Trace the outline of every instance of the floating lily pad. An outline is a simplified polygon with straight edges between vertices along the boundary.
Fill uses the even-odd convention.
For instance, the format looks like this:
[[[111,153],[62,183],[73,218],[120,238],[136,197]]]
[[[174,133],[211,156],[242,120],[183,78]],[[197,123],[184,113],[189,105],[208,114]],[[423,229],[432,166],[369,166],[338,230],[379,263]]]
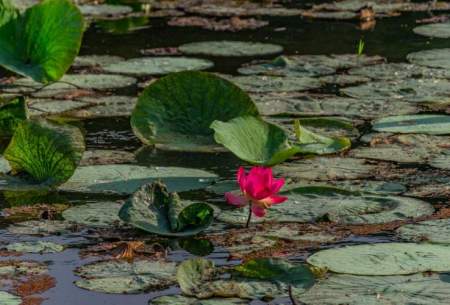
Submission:
[[[307,261],[314,266],[321,268],[326,268],[330,271],[340,273],[359,275],[403,275],[429,271],[442,272],[448,272],[450,269],[450,247],[443,245],[404,243],[382,243],[380,244],[373,244],[350,246],[332,249],[322,250],[309,257]]]
[[[91,203],[83,205],[78,205],[65,210],[62,214],[65,220],[74,223],[87,226],[96,227],[114,227],[123,226],[123,222],[119,218],[118,214],[122,204],[115,202],[99,202],[97,203]]]
[[[123,194],[131,194],[137,190],[141,185],[160,179],[167,184],[170,191],[186,191],[205,187],[217,177],[215,174],[203,170],[174,167],[149,167],[134,165],[116,164],[118,165],[107,165],[85,166],[79,167],[75,172],[71,179],[60,187],[61,190],[72,192],[99,193]]]
[[[211,74],[199,72],[181,72],[164,77],[147,87],[141,96],[131,118],[131,124],[134,132],[145,144],[161,144],[169,147],[173,144],[181,150],[196,151],[208,146],[212,148],[216,146],[213,137],[213,131],[210,127],[211,123],[217,119],[226,121],[242,115],[258,115],[256,107],[248,95],[236,86],[226,80]]]
[[[70,233],[74,228],[74,224],[65,221],[55,220],[43,220],[39,221],[35,220],[30,220],[32,221],[27,221],[13,224],[8,227],[8,231],[13,234],[28,235],[39,235],[44,236],[54,234],[61,234]]]
[[[377,80],[394,80],[414,78],[450,78],[450,73],[447,69],[443,69],[440,67],[425,67],[420,65],[403,63],[383,63],[383,64],[360,67],[351,69],[349,72],[352,75],[357,75],[371,78]]]
[[[130,293],[140,293],[169,286],[175,284],[176,263],[160,261],[136,260],[132,262],[121,260],[111,260],[84,265],[74,272],[83,279],[75,281],[75,285],[81,288],[98,292],[119,294]]]
[[[124,58],[118,56],[106,55],[85,55],[81,56],[77,56],[72,66],[78,68],[104,66],[113,64],[125,60]]]
[[[64,250],[64,246],[52,242],[40,241],[32,241],[28,242],[23,242],[13,243],[6,246],[7,251],[13,251],[31,253],[53,253],[60,252]]]
[[[179,50],[185,54],[192,55],[200,54],[201,55],[238,57],[241,56],[259,56],[270,55],[283,52],[283,47],[281,46],[272,44],[238,41],[207,41],[203,42],[197,42],[180,45]]]
[[[262,236],[267,237],[285,240],[294,241],[312,242],[321,243],[327,243],[335,241],[339,238],[334,235],[323,232],[317,232],[303,233],[298,230],[294,230],[286,226],[281,228],[273,229],[261,233]]]
[[[117,150],[110,150],[102,149],[100,150],[89,150],[85,152],[81,161],[80,165],[84,166],[91,165],[97,165],[116,164],[135,163],[136,161],[135,154],[130,152]]]
[[[429,37],[442,38],[450,38],[450,23],[436,23],[432,24],[422,25],[414,28],[413,30],[416,34]]]
[[[153,299],[149,302],[149,305],[248,305],[248,300],[246,300],[235,298],[214,298],[201,300],[196,298],[189,297],[178,295],[173,295],[169,296],[164,296]]]
[[[253,218],[254,222],[270,221],[275,222],[311,222],[326,218],[334,222],[346,224],[368,224],[385,223],[400,220],[404,220],[431,214],[435,211],[432,206],[426,202],[411,198],[385,195],[385,196],[346,191],[341,189],[323,186],[312,186],[308,187],[300,187],[283,193],[289,199],[282,204],[274,206],[271,208],[265,218]],[[229,210],[225,210],[217,216],[219,220],[231,224],[244,224],[247,220],[247,209],[236,208]]]
[[[3,305],[18,305],[22,304],[22,299],[19,297],[11,294],[7,292],[1,291],[0,292],[0,303]]]
[[[253,2],[227,2],[226,4],[220,3],[203,3],[199,5],[189,5],[183,8],[189,13],[220,17],[229,16],[298,16],[301,14],[302,10],[293,8],[288,8],[280,6],[274,6],[272,5],[266,6]]]
[[[96,22],[96,25],[104,31],[108,33],[119,34],[125,34],[140,30],[145,29],[150,27],[149,22],[149,17],[145,16],[136,16],[134,17],[127,17],[118,19],[110,20],[100,20]]]
[[[111,95],[113,96],[97,97],[87,97],[81,98],[81,101],[88,104],[89,106],[82,108],[84,109],[75,110],[65,114],[65,116],[83,119],[90,119],[94,118],[130,116],[136,104],[137,100],[136,98],[128,96],[123,96]]]
[[[419,222],[413,224],[409,224],[401,226],[397,231],[398,234],[402,239],[415,242],[427,242],[439,244],[450,244],[450,224],[450,219],[438,219],[440,220],[435,220]]]
[[[203,70],[211,68],[214,65],[211,61],[203,59],[182,57],[145,57],[141,58],[135,58],[104,66],[104,70],[108,72],[123,74],[129,74],[142,76],[147,75],[162,75],[175,72],[194,70]]]
[[[135,227],[150,233],[166,236],[188,236],[195,235],[206,229],[212,223],[214,216],[213,209],[208,204],[201,202],[182,201],[176,193],[169,193],[165,185],[161,183],[155,182],[155,183],[144,185],[129,199],[121,209],[118,216],[125,222]]]
[[[409,133],[414,133],[434,135],[441,135],[450,134],[450,115],[406,115],[404,116],[392,116],[383,118],[376,120],[372,123],[373,129],[380,132]]]
[[[85,5],[80,5],[79,8],[83,15],[94,17],[116,17],[121,15],[125,15],[130,13],[133,11],[131,7],[130,6],[120,5],[98,4],[96,5],[83,4]]]
[[[416,52],[408,54],[407,59],[411,62],[415,64],[425,66],[438,68],[445,69],[449,69],[450,67],[449,58],[450,60],[450,48],[445,49],[434,49]]]
[[[336,275],[332,274],[327,278],[319,281],[317,284],[304,294],[297,294],[296,298],[309,305],[340,305],[344,304],[349,305],[390,305],[394,304],[399,305],[415,304],[428,305],[446,305],[448,302],[450,285],[445,275],[433,274],[418,274],[406,276],[370,276]]]
[[[266,76],[253,75],[249,76],[237,76],[227,78],[247,92],[259,93],[278,92],[282,92],[303,91],[320,88],[322,84],[320,80],[316,78],[306,77],[299,77],[291,76],[287,77],[273,76]]]
[[[232,257],[237,258],[253,253],[257,253],[266,249],[271,248],[275,246],[277,242],[275,239],[271,238],[261,235],[256,235],[252,233],[244,234],[241,233],[233,245],[226,247],[226,249]]]
[[[0,98],[0,138],[7,138],[12,137],[17,127],[20,123],[28,118],[28,111],[26,102],[24,98],[20,97],[16,97],[8,100],[4,100]]]
[[[42,99],[30,99],[29,104],[30,112],[31,116],[43,116],[57,114],[61,114],[79,109],[86,107],[91,105],[90,104],[82,101],[68,100],[43,99]]]
[[[83,16],[73,3],[67,0],[45,0],[29,8],[23,13],[0,27],[0,43],[2,47],[0,54],[0,65],[16,73],[33,78],[36,81],[44,83],[55,81],[61,78],[71,65],[79,50],[81,43],[84,27]]]

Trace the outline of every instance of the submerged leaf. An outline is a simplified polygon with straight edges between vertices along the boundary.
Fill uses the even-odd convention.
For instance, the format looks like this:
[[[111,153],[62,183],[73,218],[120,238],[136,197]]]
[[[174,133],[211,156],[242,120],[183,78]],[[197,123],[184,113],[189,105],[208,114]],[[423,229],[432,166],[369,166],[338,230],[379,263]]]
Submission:
[[[8,100],[2,100],[0,97],[0,138],[8,138],[13,135],[15,130],[20,123],[28,118],[28,113],[26,101],[23,97],[18,97]]]

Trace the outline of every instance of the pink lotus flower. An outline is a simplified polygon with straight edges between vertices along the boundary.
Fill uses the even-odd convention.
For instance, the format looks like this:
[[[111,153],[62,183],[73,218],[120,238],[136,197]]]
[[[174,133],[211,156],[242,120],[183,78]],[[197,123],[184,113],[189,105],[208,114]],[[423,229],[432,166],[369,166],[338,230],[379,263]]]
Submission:
[[[266,215],[266,210],[275,204],[279,204],[287,200],[287,197],[280,196],[276,195],[284,185],[285,181],[283,178],[274,180],[271,168],[257,167],[253,167],[247,176],[243,167],[240,167],[237,174],[237,179],[241,189],[242,195],[236,195],[231,192],[225,193],[225,197],[228,203],[238,207],[244,207],[250,203],[251,211],[256,217],[262,217]],[[251,212],[249,218],[251,217]]]

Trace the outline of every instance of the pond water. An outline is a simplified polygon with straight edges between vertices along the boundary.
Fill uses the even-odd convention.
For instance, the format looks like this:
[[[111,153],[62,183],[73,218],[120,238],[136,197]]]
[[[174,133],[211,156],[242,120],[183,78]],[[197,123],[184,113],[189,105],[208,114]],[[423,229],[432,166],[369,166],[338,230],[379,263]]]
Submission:
[[[17,242],[36,241],[48,241],[68,246],[62,252],[42,254],[12,253],[0,250],[0,261],[18,260],[44,262],[48,267],[48,274],[55,279],[55,287],[31,295],[39,295],[42,299],[32,302],[27,294],[29,304],[58,305],[100,305],[147,304],[150,300],[162,295],[181,294],[180,288],[175,284],[148,292],[135,294],[106,294],[77,287],[74,282],[81,279],[73,272],[77,268],[100,259],[110,259],[110,250],[98,251],[92,250],[95,245],[123,240],[147,240],[147,244],[163,247],[165,252],[151,251],[140,255],[154,259],[157,255],[166,255],[167,261],[180,262],[199,256],[191,253],[203,252],[205,258],[213,260],[217,266],[231,266],[239,264],[243,259],[267,255],[283,257],[297,263],[304,262],[308,256],[319,250],[350,245],[395,242],[401,240],[395,230],[409,220],[398,216],[380,224],[359,222],[339,224],[329,224],[330,219],[319,219],[307,225],[295,223],[290,228],[296,232],[322,232],[339,236],[330,242],[304,243],[283,238],[281,243],[246,252],[245,248],[255,246],[249,238],[240,241],[236,236],[247,233],[238,225],[227,233],[231,236],[226,238],[217,233],[220,227],[188,242],[154,237],[128,229],[123,232],[116,228],[108,227],[100,229],[81,226],[78,232],[43,236],[10,233],[8,226],[29,219],[65,219],[58,211],[31,216],[27,210],[16,218],[9,216],[13,207],[32,204],[60,204],[76,206],[101,202],[124,202],[131,194],[112,194],[80,192],[69,188],[45,194],[5,192],[0,199],[0,248]],[[374,27],[368,30],[362,30],[359,20],[331,20],[304,18],[297,16],[261,16],[256,19],[267,21],[268,25],[254,30],[228,31],[215,31],[185,26],[168,26],[167,22],[171,17],[151,17],[140,22],[137,30],[129,31],[123,26],[125,17],[117,20],[92,20],[84,35],[80,56],[93,55],[111,55],[126,58],[142,57],[142,50],[158,48],[173,48],[191,42],[226,40],[262,42],[280,45],[284,48],[283,55],[355,54],[358,42],[365,41],[364,53],[368,56],[382,56],[390,63],[407,63],[407,55],[417,51],[450,48],[450,39],[431,38],[415,34],[412,29],[418,26],[417,21],[434,15],[449,14],[449,10],[434,12],[403,12],[395,17],[377,18]],[[371,124],[372,118],[387,117],[396,113],[381,113],[371,116],[354,116],[348,112],[352,128],[334,130],[327,127],[312,128],[330,135],[343,134],[352,139],[351,151],[325,156],[298,158],[274,168],[275,173],[286,177],[290,182],[304,184],[326,184],[358,191],[368,188],[380,196],[390,194],[413,198],[429,203],[436,209],[433,213],[414,214],[422,220],[445,218],[449,215],[446,206],[450,198],[450,158],[444,158],[437,166],[429,160],[436,156],[450,156],[449,130],[438,135],[419,134],[420,139],[397,138],[392,134],[375,133]],[[245,163],[231,153],[203,153],[170,151],[144,147],[131,130],[129,116],[87,118],[75,123],[82,128],[85,135],[87,151],[106,150],[125,152],[125,163],[150,167],[189,167],[215,173],[222,180],[234,180],[236,169]],[[196,56],[214,61],[214,67],[205,71],[234,75],[239,75],[237,69],[254,59],[271,60],[278,55],[237,57]],[[224,207],[223,195],[202,190],[179,192],[182,198],[193,200],[204,200]],[[330,83],[306,92],[311,95],[344,95],[340,89],[345,87]],[[108,94],[135,97],[143,90],[138,83],[118,89],[110,90]],[[309,8],[313,5],[331,1],[292,1],[283,5],[293,9]],[[291,304],[287,295],[266,302],[255,300],[248,304]],[[432,114],[450,114],[448,100],[445,108],[417,111]],[[132,5],[137,14],[142,7],[135,0],[105,2]],[[250,234],[271,229],[270,220],[268,224],[254,225]],[[0,289],[14,292],[13,284],[0,281]],[[370,184],[375,181],[390,184],[376,190]],[[338,163],[316,162],[315,158],[333,158]],[[400,150],[412,159],[403,161],[403,156],[395,157]],[[279,222],[273,228],[280,230],[289,226]],[[211,245],[197,244],[202,240],[211,240]],[[399,150],[384,150],[383,143]],[[139,77],[139,83],[148,80],[151,76]],[[359,207],[342,205],[342,209],[357,209]],[[345,111],[335,111],[340,117],[345,117]],[[337,212],[333,219],[345,218]],[[12,76],[10,72],[2,71],[3,76]],[[283,120],[278,116],[270,116],[274,120]],[[310,172],[320,173],[315,179]],[[371,207],[367,207],[367,214],[371,214]],[[381,148],[374,152],[369,147]],[[367,162],[362,165],[354,159]],[[420,150],[420,157],[413,154]]]

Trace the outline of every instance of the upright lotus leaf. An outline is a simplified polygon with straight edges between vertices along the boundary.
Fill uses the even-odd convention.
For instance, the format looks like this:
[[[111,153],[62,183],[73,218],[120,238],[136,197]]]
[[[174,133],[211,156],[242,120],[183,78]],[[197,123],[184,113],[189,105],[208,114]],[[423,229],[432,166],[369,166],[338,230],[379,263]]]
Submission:
[[[23,13],[0,27],[0,65],[21,75],[28,76],[41,83],[46,83],[59,80],[69,68],[76,56],[80,48],[84,27],[83,17],[77,7],[70,0],[45,0],[40,3],[29,8]]]
[[[211,123],[215,120],[227,121],[242,115],[259,115],[256,106],[246,93],[230,82],[217,76],[211,74],[200,72],[187,71],[172,74],[158,80],[145,89],[140,97],[131,117],[131,125],[136,135],[146,144],[153,144],[174,145],[183,150],[198,150],[200,146],[214,146],[213,132],[210,128]]]
[[[330,249],[320,251],[309,257],[307,261],[314,266],[321,268],[326,268],[331,272],[359,275],[404,275],[422,272],[434,271],[435,272],[450,272],[450,249],[447,245],[406,243],[378,243],[352,246]]]
[[[223,122],[219,120],[215,121],[211,124],[211,128],[215,131],[214,137],[216,142],[223,145],[241,159],[254,164],[264,165],[269,166],[277,164],[282,162],[299,152],[299,149],[294,147],[289,144],[287,132],[279,126],[266,122],[260,118],[252,116],[243,116],[232,119],[228,122]]]
[[[2,100],[0,97],[0,138],[8,138],[13,135],[15,130],[20,123],[28,118],[28,112],[26,103],[25,98],[21,97],[17,97],[9,100]]]
[[[450,134],[450,115],[437,115],[431,114],[425,115],[414,115],[394,116],[386,117],[376,120],[372,123],[373,129],[380,132],[407,133],[413,133],[435,135],[441,135]]]
[[[294,145],[299,148],[299,152],[303,153],[316,154],[327,154],[334,153],[348,149],[351,145],[351,140],[345,137],[336,138],[332,138],[315,133],[309,130],[301,125],[299,120],[294,121],[294,126],[296,137],[298,142]]]
[[[12,19],[16,18],[19,13],[17,8],[15,7],[11,1],[12,0],[0,0],[0,27],[5,24],[9,22]]]
[[[42,120],[28,120],[21,123],[17,128],[9,144],[4,153],[4,157],[9,161],[13,172],[18,173],[25,173],[31,177],[34,182],[49,186],[56,186],[61,184],[68,180],[74,173],[82,157],[85,148],[84,143],[84,138],[80,130],[74,126],[52,123]]]
[[[125,222],[139,229],[152,233],[165,236],[188,236],[197,234],[206,229],[213,222],[213,209],[208,204],[200,202],[194,203],[181,200],[176,193],[169,193],[166,186],[160,182],[155,182],[143,186],[124,204],[119,213],[119,217]]]

